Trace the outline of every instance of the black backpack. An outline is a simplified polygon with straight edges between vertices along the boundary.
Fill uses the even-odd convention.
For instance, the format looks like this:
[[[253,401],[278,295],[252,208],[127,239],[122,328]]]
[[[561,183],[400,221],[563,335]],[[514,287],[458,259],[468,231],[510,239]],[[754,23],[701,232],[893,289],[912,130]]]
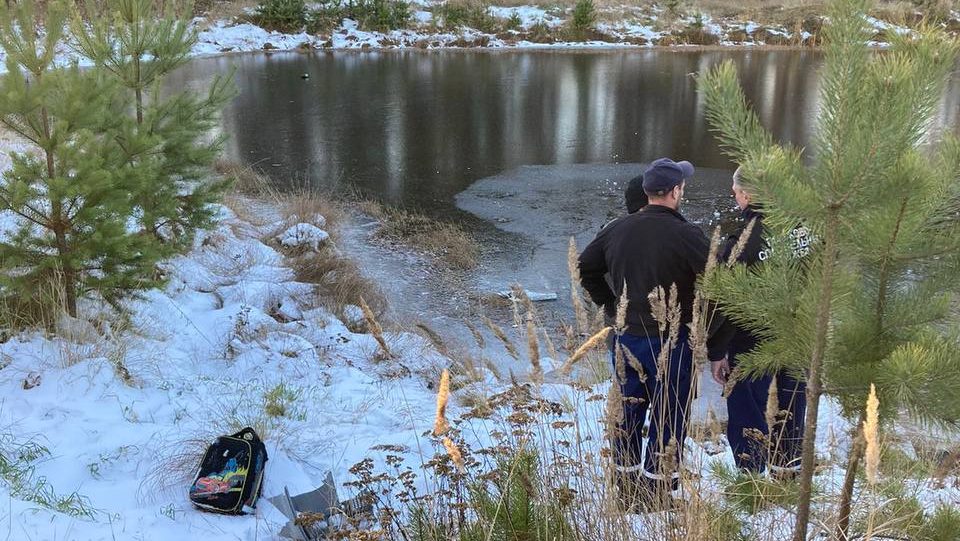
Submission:
[[[208,447],[189,492],[189,497],[192,503],[201,509],[226,514],[243,514],[254,507],[261,491],[265,464],[268,458],[264,444],[252,428],[247,427],[233,435],[218,437],[214,443]]]

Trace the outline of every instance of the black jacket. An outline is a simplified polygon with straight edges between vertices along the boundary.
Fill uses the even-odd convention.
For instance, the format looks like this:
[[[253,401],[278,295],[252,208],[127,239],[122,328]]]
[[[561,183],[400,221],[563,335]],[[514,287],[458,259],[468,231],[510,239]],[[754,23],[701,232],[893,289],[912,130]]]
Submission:
[[[613,316],[616,304],[625,282],[628,290],[627,333],[643,336],[658,336],[658,325],[651,314],[647,295],[659,285],[667,291],[676,283],[680,299],[682,325],[691,321],[695,284],[697,277],[705,268],[709,252],[709,242],[699,227],[686,221],[678,212],[660,205],[650,205],[638,212],[618,219],[608,224],[584,250],[579,257],[581,284],[596,304],[603,306],[608,316]],[[611,284],[603,277],[608,272],[610,276]]]

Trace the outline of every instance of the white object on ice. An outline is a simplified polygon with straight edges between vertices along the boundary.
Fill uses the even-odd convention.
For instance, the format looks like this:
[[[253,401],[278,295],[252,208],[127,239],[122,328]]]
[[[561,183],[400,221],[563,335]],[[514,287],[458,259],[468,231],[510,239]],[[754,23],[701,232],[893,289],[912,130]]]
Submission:
[[[548,292],[536,292],[528,290],[524,290],[524,292],[529,299],[534,302],[554,301],[558,299],[558,295],[556,293]],[[513,292],[508,290],[498,292],[498,295],[504,298],[512,300],[514,299]]]

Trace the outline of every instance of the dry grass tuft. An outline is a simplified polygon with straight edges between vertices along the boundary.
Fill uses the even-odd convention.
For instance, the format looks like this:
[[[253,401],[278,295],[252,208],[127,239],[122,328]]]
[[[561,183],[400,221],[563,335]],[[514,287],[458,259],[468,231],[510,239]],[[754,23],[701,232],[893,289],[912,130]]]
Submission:
[[[478,243],[457,224],[437,221],[422,214],[405,210],[390,208],[375,202],[367,201],[358,204],[358,208],[363,212],[380,221],[380,227],[375,234],[382,239],[426,252],[443,261],[452,268],[468,270],[477,267],[480,252]]]
[[[385,313],[387,305],[386,298],[379,286],[364,275],[356,262],[337,253],[330,249],[324,249],[318,254],[304,254],[287,260],[286,264],[293,270],[297,281],[315,285],[319,303],[338,316],[343,316],[343,309],[348,306],[359,306],[361,297],[379,318]]]
[[[216,436],[211,433],[164,444],[153,454],[160,459],[150,462],[154,466],[142,476],[142,480],[137,492],[137,499],[142,503],[152,503],[168,495],[179,494],[183,487],[192,481],[208,446],[212,443]]]
[[[219,174],[233,181],[233,189],[236,194],[243,195],[261,197],[268,196],[272,198],[277,197],[278,193],[272,184],[269,178],[264,175],[257,172],[250,167],[230,160],[221,159],[214,163],[214,171]]]
[[[348,221],[348,210],[343,203],[305,187],[286,193],[281,193],[274,189],[269,179],[248,166],[222,160],[216,163],[215,168],[218,173],[234,180],[234,193],[227,196],[226,203],[240,220],[261,228],[271,225],[277,215],[265,216],[265,209],[257,206],[258,201],[265,203],[280,216],[279,227],[301,222],[311,223],[330,233],[332,241],[320,247],[320,251],[286,251],[286,265],[293,270],[297,281],[315,285],[318,304],[344,319],[344,309],[349,306],[359,306],[362,297],[377,317],[382,317],[387,307],[386,297],[377,284],[365,276],[357,264],[336,249],[339,228]],[[267,231],[263,240],[269,242],[279,231]]]

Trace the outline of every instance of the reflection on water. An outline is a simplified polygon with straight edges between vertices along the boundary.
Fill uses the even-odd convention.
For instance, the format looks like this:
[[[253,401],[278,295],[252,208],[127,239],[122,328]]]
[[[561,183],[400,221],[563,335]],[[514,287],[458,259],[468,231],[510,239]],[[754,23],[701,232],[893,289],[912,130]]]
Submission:
[[[388,201],[443,212],[453,209],[453,197],[476,180],[520,165],[641,162],[663,155],[689,159],[699,166],[728,170],[731,165],[719,150],[704,120],[704,103],[697,94],[694,75],[727,58],[736,61],[746,93],[767,127],[781,140],[807,146],[816,115],[820,54],[813,51],[696,51],[632,50],[615,52],[347,52],[232,56],[195,60],[178,73],[171,86],[197,85],[235,65],[239,96],[225,114],[224,127],[231,136],[227,153],[268,173],[281,184],[296,180],[326,189],[357,190]],[[936,125],[956,127],[960,113],[960,85],[953,81]]]

